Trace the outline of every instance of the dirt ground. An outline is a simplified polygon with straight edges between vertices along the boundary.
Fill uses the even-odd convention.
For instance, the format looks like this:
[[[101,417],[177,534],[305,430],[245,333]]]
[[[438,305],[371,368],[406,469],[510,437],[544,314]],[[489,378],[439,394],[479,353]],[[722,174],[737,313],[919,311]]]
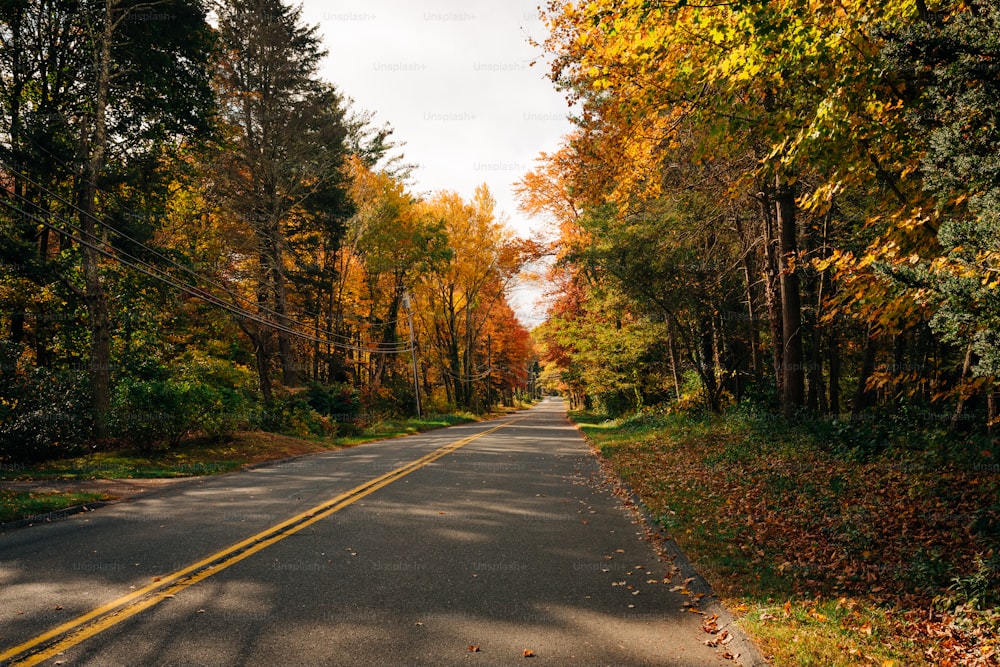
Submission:
[[[0,481],[0,488],[15,491],[26,491],[40,493],[67,492],[84,492],[103,493],[118,501],[131,498],[176,484],[190,481],[193,478],[162,478],[160,479],[98,479],[76,480],[12,480]]]

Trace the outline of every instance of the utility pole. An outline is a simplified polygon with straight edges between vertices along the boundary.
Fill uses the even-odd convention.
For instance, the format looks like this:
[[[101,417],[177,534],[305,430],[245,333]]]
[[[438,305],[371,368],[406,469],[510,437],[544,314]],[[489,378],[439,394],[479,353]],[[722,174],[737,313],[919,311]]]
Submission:
[[[415,342],[415,334],[413,316],[409,294],[406,292],[403,296],[403,304],[407,311],[408,317],[410,348],[413,370],[413,376],[415,395],[416,413],[418,419],[422,417],[421,410],[418,367],[418,360]]]

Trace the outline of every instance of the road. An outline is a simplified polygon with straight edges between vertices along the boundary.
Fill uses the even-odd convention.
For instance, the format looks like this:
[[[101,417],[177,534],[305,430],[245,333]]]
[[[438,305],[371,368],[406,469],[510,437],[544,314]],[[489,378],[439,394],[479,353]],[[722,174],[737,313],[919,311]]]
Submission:
[[[663,581],[669,565],[661,564],[634,517],[610,491],[585,441],[566,419],[563,401],[551,398],[528,411],[502,418],[313,456],[233,474],[206,478],[51,523],[0,533],[0,665],[92,665],[662,665],[671,667],[734,664],[703,644],[702,616],[683,611],[684,597]]]

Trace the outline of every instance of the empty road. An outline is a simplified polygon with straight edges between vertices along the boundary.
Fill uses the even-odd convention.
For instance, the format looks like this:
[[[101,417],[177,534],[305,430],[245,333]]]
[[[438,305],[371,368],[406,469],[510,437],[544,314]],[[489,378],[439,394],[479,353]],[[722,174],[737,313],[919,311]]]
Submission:
[[[60,664],[71,665],[636,665],[695,666],[731,663],[703,644],[702,616],[681,610],[685,599],[663,580],[668,570],[644,540],[633,515],[611,494],[585,441],[566,419],[563,401],[551,398],[528,411],[499,419],[307,457],[233,474],[198,479],[142,497],[42,525],[10,529],[0,535],[0,665]]]

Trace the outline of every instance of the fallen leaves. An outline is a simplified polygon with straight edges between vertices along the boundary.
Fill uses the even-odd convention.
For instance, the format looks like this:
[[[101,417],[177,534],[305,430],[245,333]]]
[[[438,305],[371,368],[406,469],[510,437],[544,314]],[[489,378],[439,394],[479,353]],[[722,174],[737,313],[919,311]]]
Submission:
[[[758,621],[815,628],[813,635],[846,636],[845,653],[861,647],[857,659],[870,666],[895,658],[897,667],[920,661],[897,656],[918,656],[935,665],[1000,665],[1000,621],[978,625],[933,611],[935,598],[946,594],[952,573],[974,573],[976,554],[995,554],[1000,511],[996,501],[1000,480],[995,473],[985,474],[956,466],[848,460],[795,443],[786,448],[782,433],[762,442],[742,424],[657,426],[632,440],[610,429],[593,438],[613,466],[654,516],[664,517],[667,532],[676,538],[687,555],[699,563],[721,597],[731,599],[777,599],[763,612],[757,605],[737,607],[740,614],[759,611]],[[858,600],[863,610],[883,609],[885,618],[876,623],[853,612]],[[669,589],[691,598],[690,579]],[[876,658],[866,648],[877,646],[889,649]],[[908,610],[917,615],[900,622]],[[690,599],[685,610],[695,611]]]
[[[723,630],[711,639],[705,641],[705,644],[711,647],[716,647],[728,644],[733,640],[733,635],[727,630]]]
[[[819,612],[814,608],[808,610],[807,613],[808,616],[821,623],[825,623],[827,621],[827,617]]]
[[[707,617],[703,620],[702,627],[703,631],[710,634],[714,634],[718,631],[718,627],[717,623],[718,619],[718,614],[713,614],[709,617]]]

